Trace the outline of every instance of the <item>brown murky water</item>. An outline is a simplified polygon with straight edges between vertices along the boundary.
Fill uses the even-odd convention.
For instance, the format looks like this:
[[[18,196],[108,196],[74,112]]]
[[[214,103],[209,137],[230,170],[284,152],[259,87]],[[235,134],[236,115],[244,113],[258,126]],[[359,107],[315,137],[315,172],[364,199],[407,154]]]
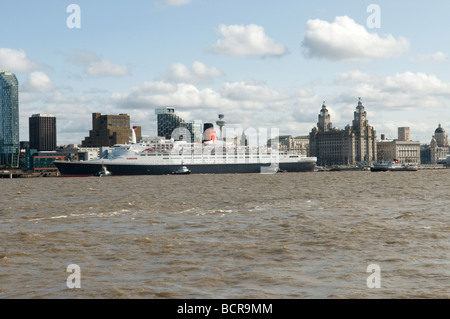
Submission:
[[[427,170],[415,172],[333,172],[233,175],[206,175],[85,178],[0,179],[0,298],[412,298],[450,298],[450,197],[450,170]],[[368,288],[367,279],[371,273],[366,272],[369,263],[380,266],[381,288]],[[66,269],[71,263],[80,266],[80,288],[68,289],[67,280],[71,274]]]

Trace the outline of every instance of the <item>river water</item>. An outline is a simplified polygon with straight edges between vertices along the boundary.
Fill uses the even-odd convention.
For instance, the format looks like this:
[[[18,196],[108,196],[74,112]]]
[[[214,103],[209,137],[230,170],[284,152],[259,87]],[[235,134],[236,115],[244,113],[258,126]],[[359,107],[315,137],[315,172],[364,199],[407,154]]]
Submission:
[[[0,179],[0,298],[295,298],[450,298],[450,170],[424,170],[415,172],[373,172],[354,171],[301,173],[163,176],[11,179]],[[375,274],[380,288],[368,288],[374,281]],[[373,272],[368,266],[376,264],[380,268]],[[78,265],[78,271],[67,267],[73,264]],[[80,288],[74,288],[69,283],[78,283]]]

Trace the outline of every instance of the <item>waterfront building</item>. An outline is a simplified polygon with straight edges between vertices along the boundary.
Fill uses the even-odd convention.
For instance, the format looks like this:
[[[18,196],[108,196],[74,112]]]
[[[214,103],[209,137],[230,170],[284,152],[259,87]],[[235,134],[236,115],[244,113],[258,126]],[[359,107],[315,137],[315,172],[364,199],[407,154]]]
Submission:
[[[157,116],[157,135],[166,139],[169,140],[172,138],[175,140],[185,140],[188,142],[194,143],[201,142],[203,139],[204,130],[203,127],[204,125],[202,121],[196,120],[187,122],[182,118],[175,113],[175,108],[171,107],[167,107],[165,108],[161,108],[155,109],[155,113]]]
[[[446,162],[446,158],[450,153],[450,148],[447,135],[443,127],[439,124],[434,133],[431,140],[430,145],[423,148],[423,156],[429,157],[429,164],[438,164]]]
[[[19,165],[19,153],[20,149],[19,132],[19,85],[15,74],[3,70],[0,74],[0,165],[5,165],[16,169]]]
[[[203,136],[203,122],[201,121],[195,120],[184,124],[185,125],[187,130],[188,130],[191,137],[191,142],[194,143],[202,142]]]
[[[29,119],[29,136],[30,148],[39,151],[54,151],[57,145],[56,140],[56,116],[49,114],[33,114]]]
[[[70,150],[43,151],[38,152],[37,150],[33,149],[28,149],[26,152],[26,167],[27,171],[42,173],[56,173],[58,170],[54,163],[55,160],[69,161],[67,160],[75,161],[79,160],[78,154]]]
[[[95,159],[100,158],[102,152],[104,148],[104,147],[79,147],[78,149],[77,147],[77,152],[79,160],[91,160]],[[105,148],[109,149],[109,147],[107,147]]]
[[[283,136],[279,136],[273,139],[268,140],[267,146],[271,147],[277,147],[281,151],[288,151],[307,156],[309,156],[309,136],[300,136],[294,137],[291,135],[285,135]],[[274,144],[278,142],[277,146]]]
[[[299,154],[304,155],[309,157],[309,136],[296,136],[298,137],[294,137],[292,143],[292,148],[291,150]]]
[[[410,128],[408,127],[399,127],[398,130],[398,141],[410,141]]]
[[[82,147],[96,147],[107,146],[111,147],[116,144],[129,144],[131,135],[130,122],[130,116],[126,114],[112,115],[102,115],[99,113],[92,113],[92,123],[93,129],[89,131],[89,136],[82,141]],[[137,139],[141,136],[136,135]],[[140,127],[139,129],[139,135],[140,133]]]
[[[354,114],[352,125],[348,125],[343,129],[333,128],[330,115],[324,101],[321,111],[318,116],[318,121],[317,126],[313,128],[309,135],[309,144],[310,156],[317,157],[317,161],[318,165],[354,165],[364,163],[369,164],[377,161],[377,153],[376,132],[374,128],[370,126],[367,118],[367,114],[360,98]]]
[[[175,129],[185,126],[180,124],[185,123],[185,121],[175,113],[175,109],[172,107],[167,107],[165,108],[161,108],[155,109],[155,113],[157,116],[157,135],[165,137],[167,139],[171,139],[173,133]]]
[[[400,164],[409,163],[414,163],[421,164],[421,146],[419,141],[410,141],[410,131],[409,127],[402,127],[398,129],[398,140],[387,140],[384,134],[381,135],[381,140],[377,142],[377,156],[378,160],[383,161],[392,161],[397,160]]]

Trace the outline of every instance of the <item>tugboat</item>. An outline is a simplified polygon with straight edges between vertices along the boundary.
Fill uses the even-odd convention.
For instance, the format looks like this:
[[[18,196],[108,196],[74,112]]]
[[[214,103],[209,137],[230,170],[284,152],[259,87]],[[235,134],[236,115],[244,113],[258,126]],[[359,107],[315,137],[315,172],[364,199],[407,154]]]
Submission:
[[[111,176],[112,174],[111,172],[107,170],[106,166],[102,165],[102,167],[100,171],[97,173],[93,175],[95,176],[102,177],[107,176]]]
[[[191,169],[190,171],[186,166],[181,166],[179,169],[174,172],[173,173],[173,174],[182,175],[186,175],[191,173]]]

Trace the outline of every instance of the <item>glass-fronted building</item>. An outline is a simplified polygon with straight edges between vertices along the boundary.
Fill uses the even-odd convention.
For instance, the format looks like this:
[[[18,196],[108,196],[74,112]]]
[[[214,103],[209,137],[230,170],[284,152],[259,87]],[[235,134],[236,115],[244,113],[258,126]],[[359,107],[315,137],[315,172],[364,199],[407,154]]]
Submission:
[[[174,130],[185,126],[184,124],[182,125],[185,121],[175,113],[175,109],[172,107],[167,107],[165,108],[161,108],[155,109],[155,113],[157,116],[157,135],[164,137],[167,139],[172,139],[172,134]]]
[[[202,142],[203,138],[203,123],[200,121],[194,120],[196,121],[186,123],[186,127],[189,131],[191,136],[191,142],[193,143],[197,143]]]
[[[195,120],[193,121],[187,122],[182,118],[176,114],[174,107],[167,107],[165,108],[161,108],[155,109],[155,113],[157,116],[157,135],[169,139],[173,138],[176,140],[185,140],[192,143],[201,142],[203,138],[203,125],[202,121]]]
[[[19,154],[20,150],[19,131],[19,105],[18,80],[14,74],[3,70],[0,74],[0,165],[5,165],[16,169],[19,165]]]

